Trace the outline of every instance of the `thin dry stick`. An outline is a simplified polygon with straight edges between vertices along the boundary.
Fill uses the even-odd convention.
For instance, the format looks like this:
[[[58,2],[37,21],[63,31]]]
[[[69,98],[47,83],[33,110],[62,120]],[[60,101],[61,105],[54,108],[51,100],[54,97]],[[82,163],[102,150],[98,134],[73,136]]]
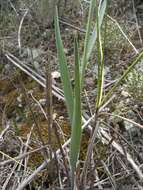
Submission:
[[[118,156],[116,156],[116,158],[122,167],[126,172],[127,174],[132,175],[125,164],[123,160]]]
[[[32,126],[28,135],[27,136],[27,141],[26,141],[23,153],[26,153],[28,148],[28,146],[30,143],[30,139],[32,134],[33,128],[35,126]],[[23,173],[23,177],[27,175],[27,169],[28,159],[29,157],[28,156],[24,158],[24,165],[25,165]]]
[[[133,10],[135,18],[136,24],[137,29],[139,38],[140,40],[141,45],[143,45],[143,42],[141,34],[139,25],[138,20],[136,13],[135,4],[134,0],[132,0]]]
[[[34,177],[41,171],[45,168],[50,161],[51,160],[47,160],[47,162],[45,161],[30,175],[20,184],[16,190],[23,190],[24,187],[31,182]],[[84,125],[82,127],[83,129],[86,128],[91,121],[92,119],[93,121],[94,116],[94,115],[90,118],[88,119],[90,120],[84,121]],[[69,145],[71,139],[68,139],[62,146],[63,149]],[[59,148],[56,152],[57,155],[60,154],[60,153],[61,152]],[[54,158],[54,155],[51,157]]]
[[[4,136],[8,130],[9,130],[10,126],[11,125],[7,124],[0,134],[0,142],[3,140]]]
[[[111,19],[117,26],[124,37],[129,43],[134,50],[136,54],[139,54],[139,52],[130,40],[125,33],[117,21],[111,17],[112,16],[107,15],[109,19]]]
[[[59,22],[67,26],[68,26],[73,29],[83,33],[86,33],[86,30],[84,29],[78,28],[80,27],[74,26],[74,25],[67,22],[62,18],[59,18]]]
[[[18,190],[22,190],[37,174],[38,173],[43,169],[44,169],[49,161],[49,159],[47,162],[43,162],[32,174],[21,183],[17,189]],[[44,82],[40,81],[36,76],[34,76],[28,71],[23,67],[25,66],[18,63],[12,58],[14,56],[9,54],[6,54],[6,57],[15,65],[26,73],[30,76],[40,84],[44,87],[45,87]],[[141,179],[143,178],[143,175],[140,169],[136,163],[135,163],[130,154],[128,154],[127,159],[128,161]],[[100,129],[101,137],[103,138],[100,140],[104,141],[104,139],[111,141],[111,137],[109,135],[104,129]],[[112,141],[112,146],[122,154],[124,155],[124,153],[120,145],[114,141]],[[55,89],[53,89],[52,93],[57,97],[64,100],[63,96],[57,93],[57,88]],[[83,116],[83,122],[86,124],[82,127],[84,128],[88,125],[88,129],[90,132],[91,130],[91,126],[89,125],[87,124],[89,123]],[[66,142],[63,146],[63,148],[67,146],[70,142],[70,139],[66,141]],[[59,154],[60,152],[60,150],[57,150],[56,153]]]
[[[60,149],[63,160],[63,162],[65,169],[67,177],[67,179],[70,187],[70,176],[68,170],[67,164],[64,151],[62,147],[61,141],[60,140],[60,136],[58,130],[58,126],[56,120],[55,120],[53,124],[53,125],[55,132],[55,133],[59,147],[59,149]]]
[[[106,123],[102,121],[103,124],[109,128],[112,127],[111,129],[115,132],[113,133],[115,133],[128,145],[130,149],[134,151],[141,160],[143,160],[143,159],[137,150],[125,139],[123,135],[116,130],[114,129],[115,128]]]
[[[117,142],[113,140],[113,142],[112,139],[104,129],[100,128],[100,130],[102,137],[106,137],[104,138],[109,142],[111,142],[112,141],[112,146],[117,150],[123,155],[126,156],[126,158],[131,165],[132,167],[136,172],[141,180],[143,180],[143,174],[139,167],[134,161],[132,158],[132,156],[128,153],[125,154],[127,155],[124,155],[124,152],[122,148]]]
[[[49,153],[50,151],[50,161],[52,158],[52,141],[51,136],[52,132],[53,120],[53,109],[52,105],[53,107],[52,102],[52,83],[51,70],[50,59],[48,62],[46,59],[46,90],[45,88],[46,92],[46,105],[47,117],[48,133],[48,143],[50,148]],[[48,60],[48,57],[47,58]]]
[[[30,175],[20,184],[16,190],[23,190],[24,187],[31,182],[34,177],[45,168],[50,161],[51,160],[47,160],[47,162],[45,161]],[[134,161],[129,153],[127,153],[127,159],[129,163],[130,163],[132,167],[136,172],[141,179],[143,179],[143,175],[139,167]],[[100,139],[104,142],[105,140],[109,142],[111,142],[111,138],[108,134],[104,129],[100,128],[100,131],[102,139]],[[116,142],[114,141],[112,141],[112,146],[117,150],[123,155],[124,155],[124,153],[121,146]],[[92,129],[90,125],[89,124],[94,117],[94,115],[87,121],[83,118],[84,125],[82,127],[83,129],[87,127],[88,125],[88,129],[91,131]],[[63,146],[62,144],[62,147],[63,149],[69,145],[70,141],[70,140],[69,138]],[[59,148],[56,152],[57,156],[60,152],[60,149]]]
[[[94,167],[96,181],[100,181],[100,180],[97,169],[95,168]],[[99,190],[103,190],[102,184],[99,183],[98,186]],[[95,165],[95,167],[96,167],[96,166]]]
[[[46,119],[47,119],[47,115],[39,101],[33,96],[32,92],[30,92],[30,94],[33,100],[36,102],[40,109]]]
[[[1,153],[4,157],[9,158],[8,162],[6,163],[7,160],[3,162],[0,163],[0,166],[3,166],[8,163],[15,162],[20,165],[21,164],[24,168],[24,165],[17,161],[18,159],[13,158],[1,151],[0,150],[0,155]],[[18,155],[18,157],[19,157],[19,156]]]
[[[139,53],[137,49],[130,40],[125,33],[119,24],[115,19],[108,15],[107,14],[108,19],[109,17],[111,21],[112,20],[117,26],[124,37],[129,43],[132,47],[136,53],[137,55]],[[61,18],[59,21],[64,24],[67,24],[65,25],[72,27],[70,28],[74,28],[74,29],[84,33],[86,33],[86,30],[85,29],[81,29],[66,22],[64,22]]]
[[[2,190],[6,190],[7,188],[7,186],[9,182],[12,177],[13,173],[14,174],[17,167],[18,163],[15,163],[10,174],[8,176],[6,180],[1,189]]]
[[[9,158],[9,159],[2,162],[0,162],[0,166],[5,166],[7,164],[11,164],[9,163],[15,162],[19,164],[21,163],[17,162],[17,161],[22,159],[28,156],[33,153],[40,151],[43,149],[47,148],[48,146],[49,145],[44,145],[46,146],[43,146],[39,148],[33,150],[25,153],[13,158],[9,156],[8,155],[3,153],[3,152],[0,151],[0,153],[4,155],[5,157]],[[23,163],[22,166],[24,167]]]
[[[137,127],[141,129],[143,129],[143,125],[140,124],[135,122],[135,121],[132,120],[122,116],[116,114],[106,113],[103,112],[99,114],[104,115],[108,115],[119,118],[128,122],[131,123]]]
[[[18,172],[21,171],[21,167],[23,162],[23,160],[20,160],[20,164],[18,165],[17,170]],[[25,144],[21,143],[20,150],[20,156],[22,154],[24,145]],[[20,141],[22,140],[20,139],[19,139]],[[25,164],[24,167],[25,169]]]
[[[30,9],[27,9],[24,14],[20,22],[19,28],[18,31],[18,44],[20,52],[21,54],[21,32],[22,26],[24,19],[26,16],[29,10]]]
[[[12,0],[8,0],[12,8],[16,14],[18,17],[19,15],[19,14],[15,7],[11,1]]]
[[[69,181],[70,177],[69,179],[70,176],[68,172],[67,163],[66,164],[65,154],[61,144],[61,142],[58,130],[60,127],[57,121],[56,120],[55,118],[54,121],[55,122],[51,121],[53,122],[53,126],[57,140],[58,143],[60,148],[63,159],[65,169],[67,176],[67,178],[70,186],[70,179]],[[35,99],[32,94],[31,95],[33,99],[39,106],[46,119],[47,121],[48,119],[48,118],[46,114],[38,100]],[[65,138],[64,141],[65,143]]]
[[[96,121],[96,122],[93,134],[90,140],[90,141],[87,152],[86,158],[83,169],[81,176],[80,183],[80,189],[84,189],[82,190],[86,189],[86,187],[87,173],[89,165],[92,153],[94,145],[95,139],[97,136],[98,131],[99,127],[99,121]]]
[[[93,113],[90,102],[87,91],[85,89],[84,91],[86,100],[90,113],[90,115],[93,115]]]
[[[41,141],[43,148],[45,145],[41,132],[40,128],[35,117],[31,104],[29,100],[29,97],[28,96],[25,88],[24,85],[20,79],[19,79],[23,92],[24,96],[30,111],[32,115],[33,123],[34,121],[35,127],[40,141]],[[47,149],[43,149],[43,151],[42,149],[45,160],[49,159],[48,158],[48,153]]]
[[[46,82],[45,78],[40,75],[33,70],[32,69],[22,62],[17,58],[13,55],[9,53],[5,55],[10,62],[12,63],[21,70],[33,79],[43,87],[46,88],[46,84],[45,84]],[[63,93],[61,93],[61,90],[57,87],[54,85],[52,85],[52,91],[53,95],[59,99],[64,100]]]
[[[104,169],[108,176],[111,184],[113,188],[113,190],[116,190],[116,184],[114,179],[111,173],[103,160],[101,158],[101,162],[104,168]]]

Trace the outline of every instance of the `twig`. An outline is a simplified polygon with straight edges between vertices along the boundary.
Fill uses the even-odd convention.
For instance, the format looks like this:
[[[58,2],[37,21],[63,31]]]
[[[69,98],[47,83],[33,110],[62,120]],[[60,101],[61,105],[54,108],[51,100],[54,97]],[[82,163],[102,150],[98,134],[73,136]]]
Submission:
[[[119,24],[115,19],[108,15],[107,15],[109,19],[113,21],[117,26],[124,37],[129,43],[134,50],[136,54],[139,54],[139,52],[130,40],[125,33]]]
[[[24,151],[22,152],[26,153],[27,152],[27,148],[30,142],[30,140],[34,126],[35,125],[33,125],[30,130],[29,134],[27,135],[27,139],[24,149]],[[23,177],[26,176],[26,172],[27,166],[29,155],[26,157],[25,156],[24,164],[25,168],[24,166]],[[21,161],[22,163],[22,160]]]
[[[24,19],[26,16],[29,10],[30,9],[27,9],[24,14],[20,22],[18,32],[18,44],[20,51],[21,54],[21,32],[22,26]]]
[[[13,55],[9,53],[5,54],[5,55],[10,62],[12,63],[21,70],[29,76],[43,87],[46,88],[46,84],[45,84],[46,82],[45,78],[40,75],[33,70],[25,64],[23,63],[17,58]],[[63,95],[59,89],[59,88],[54,85],[52,85],[52,92],[54,96],[61,100],[65,100],[64,99]]]
[[[102,112],[99,114],[103,115],[107,115],[119,118],[128,122],[131,123],[137,127],[141,129],[143,129],[143,125],[140,124],[135,122],[135,121],[132,120],[122,116],[116,114],[106,113]]]
[[[141,180],[143,180],[143,174],[139,167],[134,161],[129,153],[126,153],[126,157],[129,163],[130,163],[132,167],[136,172]],[[124,152],[122,148],[116,141],[112,141],[112,145],[117,151],[118,149],[118,153],[119,151],[123,156],[124,154]],[[106,141],[107,139],[109,143],[112,139],[104,129],[100,128],[100,131],[103,137],[105,137]]]
[[[92,136],[88,147],[86,158],[83,169],[81,176],[80,184],[80,188],[84,190],[85,188],[86,190],[86,182],[88,167],[90,162],[91,156],[93,150],[95,139],[97,136],[98,131],[99,127],[99,121],[96,121],[96,122],[95,126],[96,125]]]
[[[116,190],[116,184],[114,179],[112,175],[111,174],[111,173],[103,160],[101,160],[101,162],[105,170],[105,171],[109,177],[110,182],[113,188],[113,190]]]
[[[46,163],[46,161],[41,164],[31,175],[22,182],[16,190],[22,190],[27,184],[31,182],[31,181],[40,171],[44,169],[49,162],[49,160],[48,159]],[[26,73],[30,76],[35,80],[38,82],[45,88],[45,85],[43,81],[37,80],[37,77],[33,76],[32,75],[27,69],[25,69],[23,65],[19,64],[15,61],[12,58],[9,54],[6,54],[6,57],[15,65]],[[143,175],[140,169],[136,163],[135,163],[130,154],[127,153],[127,159],[129,163],[130,163],[132,167],[136,172],[140,178],[141,179],[143,179]],[[109,135],[105,130],[101,128],[100,131],[101,137],[101,139],[104,143],[105,139],[109,142],[111,141],[111,137]],[[112,146],[117,150],[123,155],[124,155],[124,153],[121,146],[116,142],[114,141],[112,141]],[[83,116],[83,122],[85,123],[83,127],[84,128],[88,125],[88,127],[87,127],[89,131],[92,131],[92,129],[90,125],[87,124],[94,118],[92,117],[87,121]],[[61,147],[63,148],[67,146],[70,142],[70,139],[66,141],[66,143]],[[57,96],[57,91],[56,94],[54,89],[53,89],[52,93]],[[64,100],[63,96],[58,94],[58,96]],[[59,154],[60,152],[59,148],[56,152],[56,154]]]
[[[52,159],[52,141],[51,137],[53,124],[53,111],[52,96],[52,82],[51,69],[50,60],[47,61],[46,59],[46,77],[45,75],[46,81],[46,89],[45,87],[46,95],[46,107],[47,117],[48,137],[48,142],[50,150],[49,149],[50,153],[50,159]]]
[[[42,146],[46,146],[45,145],[41,132],[40,128],[35,117],[31,104],[29,100],[29,96],[28,98],[27,92],[24,86],[24,85],[20,79],[19,80],[25,99],[25,101],[26,101],[30,111],[31,112],[33,121],[38,135],[40,142],[41,140]],[[43,151],[42,149],[45,160],[49,159],[48,158],[48,153],[47,149],[43,149]]]
[[[55,131],[55,136],[56,134],[57,141],[59,145],[59,149],[60,149],[63,160],[63,162],[65,169],[67,177],[67,179],[70,187],[70,175],[68,171],[67,163],[65,158],[65,154],[61,144],[60,138],[58,130],[58,126],[56,120],[55,120],[53,124],[53,127]]]
[[[137,150],[125,139],[123,135],[120,135],[122,134],[117,131],[118,130],[113,129],[115,128],[106,123],[102,121],[103,124],[109,128],[112,127],[111,129],[115,132],[113,133],[116,133],[129,147],[129,148],[133,150],[142,161],[143,159]]]
[[[12,0],[8,0],[12,8],[13,9],[17,16],[19,16],[19,14],[11,1]]]
[[[85,33],[86,33],[86,30],[84,29],[82,29],[69,23],[65,21],[61,18],[60,17],[59,22],[72,28],[80,32]]]
[[[1,133],[0,134],[0,143],[3,139],[3,137],[8,130],[9,130],[10,126],[11,125],[7,124],[4,129],[4,131],[3,129]]]
[[[15,163],[10,174],[8,176],[4,184],[3,185],[1,190],[6,190],[7,188],[7,186],[12,176],[15,172],[16,168],[18,164],[19,163]]]
[[[3,155],[9,158],[9,159],[2,162],[0,162],[0,166],[5,166],[3,165],[9,164],[13,162],[17,162],[17,161],[22,159],[28,156],[33,153],[37,152],[43,149],[48,147],[48,145],[45,145],[43,148],[43,146],[39,148],[33,150],[25,153],[13,158],[7,155],[0,151],[1,154],[5,154]],[[20,164],[19,161],[18,164]],[[24,166],[23,163],[22,166]]]
[[[132,0],[133,10],[135,18],[136,24],[137,29],[139,38],[140,40],[141,45],[143,45],[143,42],[140,30],[138,20],[136,13],[135,7],[135,3],[134,0]]]
[[[30,175],[20,184],[16,190],[23,190],[24,187],[31,182],[34,177],[41,171],[45,168],[50,161],[51,160],[46,160],[48,161],[44,161],[34,172]],[[84,122],[84,125],[82,127],[83,129],[86,128],[91,121],[94,117],[94,115],[90,118],[89,119],[89,120]],[[62,149],[63,149],[69,145],[70,141],[70,139],[69,139],[62,145]],[[61,152],[59,148],[56,152],[57,155]],[[54,155],[52,155],[52,158],[54,158]]]

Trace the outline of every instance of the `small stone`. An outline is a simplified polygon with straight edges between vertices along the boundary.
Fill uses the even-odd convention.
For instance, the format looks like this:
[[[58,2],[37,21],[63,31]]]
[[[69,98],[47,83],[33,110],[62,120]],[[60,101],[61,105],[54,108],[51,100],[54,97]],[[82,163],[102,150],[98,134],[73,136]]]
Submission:
[[[62,116],[60,116],[59,119],[62,120],[65,118]]]
[[[46,99],[42,98],[44,99],[40,99],[39,102],[40,104],[44,106],[46,103]]]
[[[33,90],[30,90],[29,89],[28,94],[31,94],[29,95],[33,94]]]
[[[52,78],[55,79],[61,78],[59,77],[61,76],[60,73],[58,71],[54,71],[53,73],[52,71]]]
[[[124,125],[126,130],[133,136],[136,136],[138,133],[138,129],[131,123],[127,121],[124,121]]]
[[[135,109],[135,110],[139,108],[139,106],[138,105],[134,105],[133,109]]]
[[[22,94],[21,94],[17,97],[17,100],[20,104],[22,101]]]
[[[125,97],[126,98],[130,96],[129,93],[123,90],[121,93],[121,95]]]

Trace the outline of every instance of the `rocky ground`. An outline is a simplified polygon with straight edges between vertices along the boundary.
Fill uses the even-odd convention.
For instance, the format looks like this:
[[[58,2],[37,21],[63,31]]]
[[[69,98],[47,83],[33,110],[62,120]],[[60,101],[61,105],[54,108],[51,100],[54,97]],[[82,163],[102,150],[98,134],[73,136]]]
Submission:
[[[0,189],[5,190],[15,190],[24,179],[32,174],[34,170],[42,164],[45,158],[45,154],[43,146],[47,146],[48,138],[48,134],[47,121],[43,113],[46,108],[45,98],[46,92],[42,85],[11,62],[9,58],[13,58],[16,62],[21,61],[41,76],[45,78],[45,62],[50,61],[52,69],[53,84],[59,89],[61,86],[60,75],[58,69],[53,25],[43,28],[36,20],[30,11],[24,19],[21,31],[21,43],[22,47],[19,51],[19,40],[18,35],[19,25],[25,11],[22,4],[18,4],[8,10],[1,11],[0,38],[0,123]],[[122,190],[139,190],[143,188],[143,182],[127,158],[127,151],[143,172],[143,97],[142,93],[143,89],[143,76],[142,78],[143,61],[136,68],[134,72],[127,78],[116,92],[115,98],[107,105],[101,118],[101,128],[104,128],[112,138],[110,143],[103,142],[100,138],[95,141],[95,152],[92,160],[94,163],[89,170],[87,185],[87,189]],[[113,20],[109,19],[107,27],[107,43],[105,49],[105,93],[120,76],[127,67],[136,54],[135,50],[126,40]],[[111,0],[109,6],[109,15],[116,19],[138,51],[142,51],[143,39],[143,3],[140,1],[119,1]],[[67,56],[72,80],[73,80],[73,33],[79,32],[80,51],[83,51],[83,41],[85,32],[87,3],[84,1],[81,8],[74,11],[69,9],[65,13],[60,19],[60,23],[62,38],[64,42],[65,52]],[[62,153],[50,163],[50,165],[39,172],[30,184],[26,185],[25,190],[32,189],[32,190],[61,189],[69,189],[69,182],[66,171],[68,164],[64,162]],[[53,114],[59,127],[57,133],[53,130],[52,134],[53,150],[55,151],[69,138],[70,134],[69,123],[64,103],[60,98],[53,96]],[[83,96],[84,101],[83,104],[84,113],[87,118],[94,112],[97,79],[96,76],[97,71],[96,62],[96,48],[90,62],[86,75],[86,79],[85,88],[86,92]],[[78,169],[78,175],[79,175],[85,159],[90,135],[87,130],[83,135],[80,157],[80,165]],[[114,140],[120,145],[123,150],[123,155],[111,145]],[[128,118],[131,122],[122,118],[123,117]],[[44,83],[43,78],[39,80],[43,82]],[[115,118],[115,114],[119,116]],[[67,159],[67,152],[65,156]]]

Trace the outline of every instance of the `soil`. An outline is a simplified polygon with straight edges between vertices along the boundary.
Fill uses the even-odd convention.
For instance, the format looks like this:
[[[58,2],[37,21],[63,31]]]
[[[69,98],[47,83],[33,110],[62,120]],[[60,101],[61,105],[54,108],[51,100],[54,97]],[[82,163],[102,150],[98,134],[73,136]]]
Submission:
[[[4,17],[0,25],[0,41],[2,42],[0,46],[0,146],[0,189],[13,190],[42,163],[45,159],[45,153],[44,149],[38,150],[19,160],[15,160],[7,164],[1,164],[6,160],[11,159],[44,146],[48,144],[48,123],[41,109],[46,110],[46,105],[45,101],[46,95],[46,90],[34,80],[12,64],[4,55],[9,52],[14,55],[25,64],[29,66],[42,76],[45,77],[45,63],[50,62],[51,67],[51,71],[54,76],[52,81],[58,88],[62,87],[58,69],[56,48],[53,25],[44,27],[32,15],[30,11],[25,18],[22,28],[21,35],[22,49],[19,51],[17,39],[17,32],[19,27],[19,23],[22,18],[23,11],[17,3],[16,8],[19,12],[19,16],[14,15],[13,10],[9,10],[8,17],[3,13]],[[94,152],[91,165],[88,172],[86,189],[123,190],[139,190],[143,188],[143,183],[134,170],[128,162],[125,156],[122,155],[109,144],[103,143],[100,138],[95,140]],[[124,39],[116,26],[110,20],[107,28],[108,40],[105,49],[105,94],[115,82],[115,80],[119,78],[130,62],[135,56],[135,52],[131,47]],[[134,126],[132,126],[120,119],[106,114],[100,118],[101,126],[107,130],[114,140],[119,143],[125,152],[128,151],[132,156],[134,160],[140,167],[143,172],[143,139],[142,141],[143,130]],[[86,19],[87,15],[86,8],[87,4],[84,2],[82,7],[70,8],[70,3],[60,19],[60,27],[69,69],[70,69],[71,80],[74,87],[74,33],[79,32],[79,45],[80,52],[82,52],[84,43],[84,29],[86,25]],[[118,1],[112,0],[109,5],[109,12],[112,17],[117,20],[126,32],[137,49],[142,51],[143,27],[143,3],[140,1],[135,1],[136,19],[134,14],[132,1]],[[67,155],[65,152],[66,164],[61,153],[58,158],[53,159],[48,167],[41,171],[24,189],[40,190],[53,189],[70,189],[67,175],[65,167],[69,170]],[[116,96],[104,110],[106,113],[118,114],[134,121],[143,126],[143,103],[128,94],[123,83],[116,92]],[[58,138],[54,129],[52,132],[52,150],[56,151],[70,136],[71,131],[68,116],[65,105],[62,100],[53,95],[53,114],[58,124]],[[83,106],[84,114],[88,119],[95,110],[95,101],[97,86],[96,48],[94,49],[86,74],[85,89],[86,93],[83,96]],[[88,131],[84,131],[81,144],[81,148],[79,160],[79,165],[77,169],[77,182],[80,177],[80,173],[84,163],[90,138]],[[139,39],[136,22],[137,17],[141,37]],[[27,95],[23,92],[26,88]],[[40,102],[41,106],[36,102]],[[40,130],[40,137],[38,130]],[[48,154],[50,149],[48,148]]]

